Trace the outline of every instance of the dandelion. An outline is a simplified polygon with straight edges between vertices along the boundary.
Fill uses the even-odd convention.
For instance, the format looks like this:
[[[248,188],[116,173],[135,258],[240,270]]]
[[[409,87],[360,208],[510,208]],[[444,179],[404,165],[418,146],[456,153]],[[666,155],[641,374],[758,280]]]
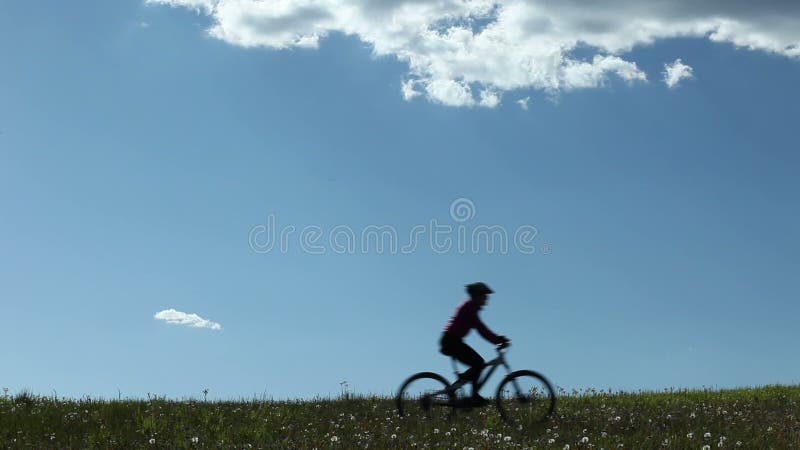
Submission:
[[[391,439],[396,439],[397,437],[397,435],[396,434],[392,434],[391,437]]]

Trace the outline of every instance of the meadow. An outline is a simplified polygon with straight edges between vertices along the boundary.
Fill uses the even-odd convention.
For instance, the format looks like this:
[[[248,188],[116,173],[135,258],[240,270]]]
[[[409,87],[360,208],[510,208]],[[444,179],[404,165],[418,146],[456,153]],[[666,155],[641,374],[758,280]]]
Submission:
[[[421,417],[397,417],[392,399],[344,394],[340,398],[297,401],[246,400],[232,401],[174,400],[158,397],[143,399],[72,399],[37,396],[24,392],[0,397],[0,447],[45,449],[78,448],[196,448],[277,449],[370,448],[531,449],[637,449],[662,448],[707,450],[716,449],[800,449],[800,386],[767,386],[727,390],[670,390],[659,392],[561,391],[555,415],[539,426],[517,430],[503,423],[493,406],[458,413],[453,420],[432,420]]]

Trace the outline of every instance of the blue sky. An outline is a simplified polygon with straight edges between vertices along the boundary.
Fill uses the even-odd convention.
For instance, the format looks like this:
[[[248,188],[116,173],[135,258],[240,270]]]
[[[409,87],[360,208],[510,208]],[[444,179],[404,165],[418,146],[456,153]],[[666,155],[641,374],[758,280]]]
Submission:
[[[204,387],[214,399],[266,394],[278,398],[338,394],[343,379],[358,393],[391,393],[408,374],[425,369],[450,373],[448,359],[437,353],[437,339],[469,281],[484,280],[497,291],[481,315],[492,330],[512,337],[511,367],[539,369],[561,386],[606,388],[721,387],[800,381],[800,363],[796,359],[800,255],[796,118],[800,115],[800,60],[780,41],[796,37],[781,33],[711,39],[706,35],[665,38],[621,48],[610,34],[588,46],[577,45],[544,71],[556,75],[510,82],[492,65],[479,77],[441,56],[403,47],[378,54],[388,41],[370,37],[368,26],[353,30],[312,24],[319,39],[314,49],[304,29],[283,37],[226,22],[220,1],[205,11],[133,0],[1,3],[0,8],[0,207],[0,300],[2,308],[0,383],[14,391],[102,396],[161,394],[173,397],[200,396]],[[308,254],[295,239],[286,251],[256,252],[250,245],[251,232],[273,214],[279,227],[316,225],[326,233],[342,224],[357,233],[371,225],[390,225],[404,240],[415,225],[499,225],[510,232],[523,225],[535,226],[534,252],[436,252],[424,244],[409,254],[378,252]],[[221,330],[169,324],[153,316],[171,308],[221,324]],[[693,74],[670,89],[661,79],[664,67],[680,58]],[[472,202],[474,217],[463,223],[452,220],[449,206],[460,197]],[[579,75],[586,86],[578,86],[570,67],[597,54],[605,58]],[[467,340],[488,358],[492,347],[473,334]],[[399,51],[431,63],[414,69]],[[527,110],[516,102],[529,96]]]

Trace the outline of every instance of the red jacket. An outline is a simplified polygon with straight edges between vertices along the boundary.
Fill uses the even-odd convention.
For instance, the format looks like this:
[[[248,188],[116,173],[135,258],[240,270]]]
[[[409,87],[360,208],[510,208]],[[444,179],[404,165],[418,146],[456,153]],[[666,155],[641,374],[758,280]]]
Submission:
[[[465,337],[471,329],[475,328],[483,338],[495,344],[503,342],[501,338],[492,332],[479,318],[478,311],[482,308],[478,304],[470,299],[467,299],[457,307],[455,313],[448,322],[444,329],[445,332],[456,337],[461,338]]]

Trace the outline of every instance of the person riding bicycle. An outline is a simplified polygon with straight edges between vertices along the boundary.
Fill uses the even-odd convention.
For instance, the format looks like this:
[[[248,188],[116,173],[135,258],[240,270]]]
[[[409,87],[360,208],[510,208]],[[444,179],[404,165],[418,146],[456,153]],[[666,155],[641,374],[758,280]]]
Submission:
[[[511,341],[504,336],[496,335],[478,318],[478,312],[487,303],[488,295],[495,292],[482,282],[475,282],[465,286],[470,298],[458,305],[455,312],[446,325],[440,341],[440,352],[471,367],[461,375],[459,381],[468,381],[472,383],[472,401],[477,404],[483,404],[487,401],[478,392],[477,383],[481,372],[485,365],[485,361],[475,350],[465,343],[463,339],[471,329],[475,328],[483,338],[495,344],[506,344]]]

